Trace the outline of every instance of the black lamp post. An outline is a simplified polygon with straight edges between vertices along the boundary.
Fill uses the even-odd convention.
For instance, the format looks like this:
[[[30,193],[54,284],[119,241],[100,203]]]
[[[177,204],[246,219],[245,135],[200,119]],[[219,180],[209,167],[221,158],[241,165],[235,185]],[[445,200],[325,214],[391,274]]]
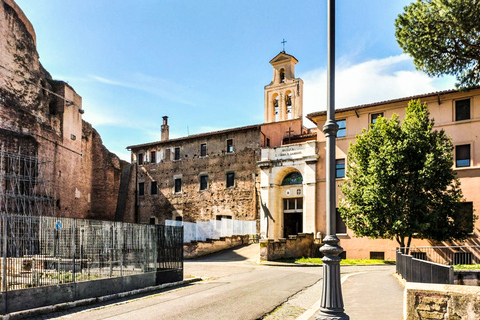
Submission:
[[[335,152],[335,143],[338,126],[335,121],[335,0],[328,0],[328,65],[327,74],[328,80],[327,84],[328,96],[327,119],[323,128],[326,138],[326,225],[326,236],[323,241],[325,243],[320,250],[324,255],[322,296],[319,311],[316,316],[316,320],[350,320],[349,316],[345,314],[344,309],[341,287],[340,272],[340,263],[341,259],[339,255],[344,250],[338,245],[339,240],[336,234],[336,219]]]

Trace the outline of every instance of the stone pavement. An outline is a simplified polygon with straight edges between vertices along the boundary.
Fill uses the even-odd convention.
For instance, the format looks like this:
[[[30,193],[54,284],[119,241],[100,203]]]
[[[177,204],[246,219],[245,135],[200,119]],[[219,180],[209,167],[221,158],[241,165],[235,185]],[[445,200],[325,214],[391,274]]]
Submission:
[[[348,272],[348,266],[342,267],[342,289],[345,308],[345,313],[349,316],[351,320],[402,320],[403,316],[403,298],[404,288],[393,274],[394,267],[388,268],[380,267],[376,270],[372,267],[368,267],[369,271],[361,271],[345,274],[343,272]],[[315,320],[315,315],[318,309],[319,301],[303,314],[296,320]]]

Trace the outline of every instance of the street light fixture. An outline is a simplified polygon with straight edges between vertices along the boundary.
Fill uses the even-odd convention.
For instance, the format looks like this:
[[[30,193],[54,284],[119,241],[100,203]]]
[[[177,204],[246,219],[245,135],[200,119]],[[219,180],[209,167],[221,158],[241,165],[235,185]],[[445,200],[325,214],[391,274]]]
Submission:
[[[345,314],[344,309],[340,277],[340,263],[341,259],[338,255],[344,251],[338,244],[339,240],[336,234],[336,220],[335,149],[336,134],[338,130],[338,126],[335,121],[335,0],[328,0],[328,38],[327,95],[328,104],[327,109],[327,119],[323,128],[326,138],[326,229],[326,236],[323,241],[325,243],[320,250],[323,254],[323,274],[322,297],[320,301],[320,309],[316,316],[316,320],[350,320],[349,316]]]

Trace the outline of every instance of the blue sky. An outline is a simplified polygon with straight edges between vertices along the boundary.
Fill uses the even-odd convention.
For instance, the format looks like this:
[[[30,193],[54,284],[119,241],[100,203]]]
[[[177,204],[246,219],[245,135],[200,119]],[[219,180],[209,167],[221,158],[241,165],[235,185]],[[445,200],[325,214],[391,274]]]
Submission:
[[[160,126],[164,115],[169,116],[170,137],[175,138],[214,130],[263,123],[264,86],[272,81],[272,67],[267,62],[282,50],[282,39],[286,40],[286,52],[297,57],[296,76],[304,80],[304,114],[326,109],[327,0],[284,1],[280,0],[245,0],[241,1],[219,0],[146,0],[128,1],[94,0],[16,0],[35,28],[40,61],[53,77],[68,82],[83,98],[84,119],[92,123],[102,137],[104,144],[123,159],[130,160],[126,146],[160,140]],[[337,107],[344,107],[453,88],[455,79],[449,77],[433,79],[414,69],[412,59],[402,54],[394,35],[394,20],[412,0],[337,0],[336,95]],[[304,120],[307,127],[315,126],[308,120]]]

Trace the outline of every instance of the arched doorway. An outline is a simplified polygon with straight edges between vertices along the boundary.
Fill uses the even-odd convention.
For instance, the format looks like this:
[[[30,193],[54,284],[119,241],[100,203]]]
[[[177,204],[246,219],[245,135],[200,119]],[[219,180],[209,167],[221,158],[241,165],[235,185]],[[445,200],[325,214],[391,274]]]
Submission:
[[[289,173],[283,178],[281,186],[285,191],[283,192],[284,196],[283,201],[283,237],[286,238],[291,235],[296,235],[303,232],[303,199],[301,189],[303,182],[303,178],[299,171],[294,171]]]

